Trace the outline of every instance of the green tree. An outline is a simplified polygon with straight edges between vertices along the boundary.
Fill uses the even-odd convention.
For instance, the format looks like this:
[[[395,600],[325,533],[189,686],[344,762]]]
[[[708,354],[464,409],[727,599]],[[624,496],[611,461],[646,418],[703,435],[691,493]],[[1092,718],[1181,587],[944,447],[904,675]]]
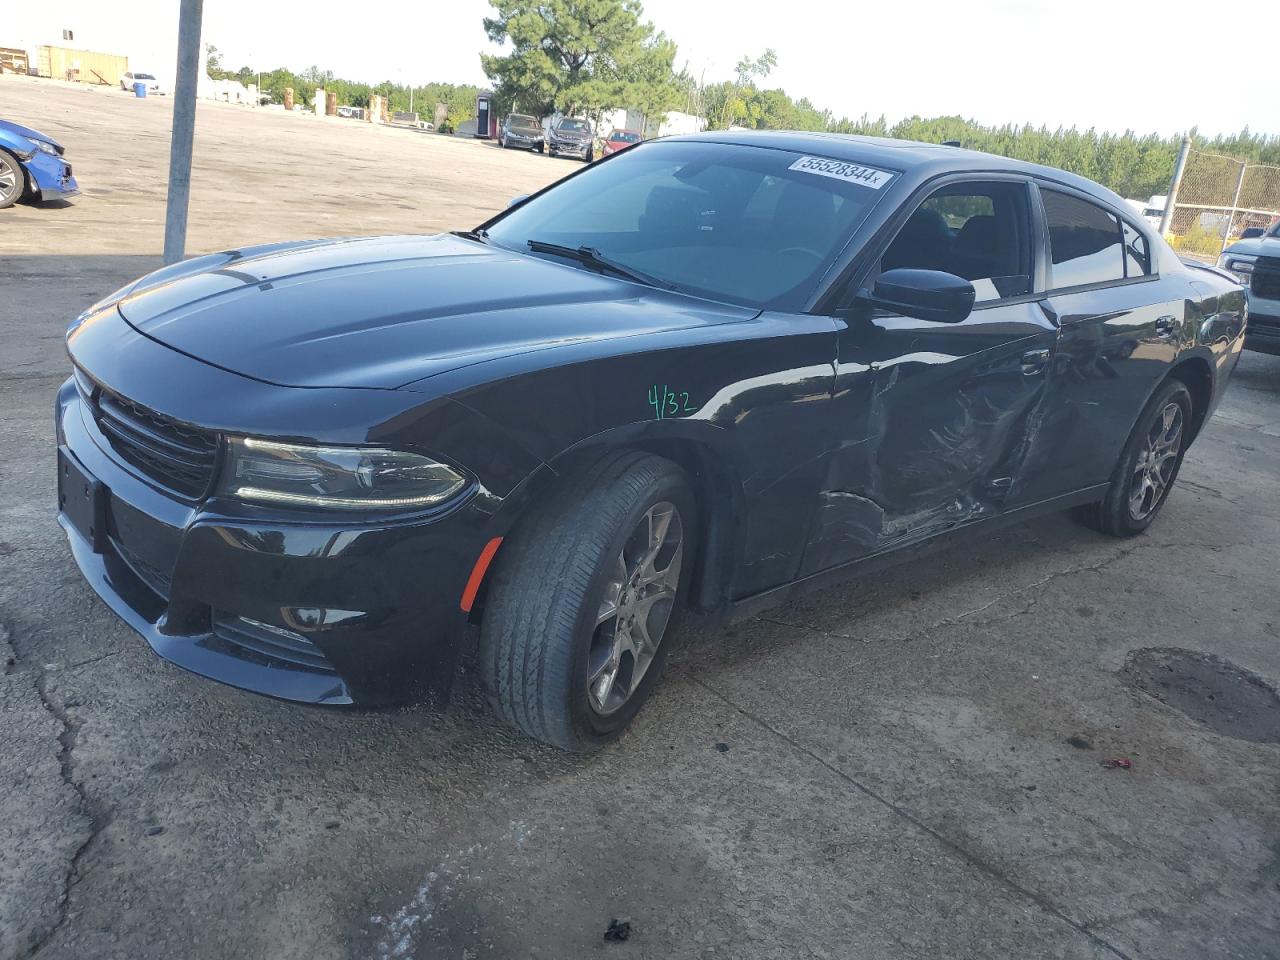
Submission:
[[[625,91],[625,106],[637,110],[643,115],[643,128],[661,127],[670,111],[687,104],[686,86],[673,70],[676,44],[661,33],[646,44],[643,53],[632,69]]]
[[[723,82],[707,89],[704,101],[708,126],[714,129],[723,129],[736,125],[754,128],[765,124],[769,105],[756,89],[755,82],[768,76],[777,63],[777,53],[770,47],[756,60],[745,55],[735,66],[735,80]]]
[[[212,44],[205,44],[206,60],[206,73],[209,78],[217,80],[226,78],[227,74],[222,65],[222,56],[217,47]]]
[[[675,46],[654,33],[652,25],[641,20],[642,6],[635,0],[490,0],[496,15],[483,21],[489,40],[512,47],[506,55],[481,55],[482,67],[493,83],[500,108],[544,114],[555,111],[593,115],[631,105],[627,102],[642,85],[648,91],[664,60],[669,74]],[[652,96],[657,109],[670,109],[661,83]]]

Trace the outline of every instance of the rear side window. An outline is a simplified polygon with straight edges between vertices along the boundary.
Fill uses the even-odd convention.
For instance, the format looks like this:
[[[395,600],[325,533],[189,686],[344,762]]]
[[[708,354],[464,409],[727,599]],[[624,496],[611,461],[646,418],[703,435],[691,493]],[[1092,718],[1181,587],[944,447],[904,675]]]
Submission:
[[[1121,280],[1126,276],[1124,244],[1119,220],[1105,209],[1073,196],[1047,189],[1041,189],[1052,254],[1053,288],[1063,288]]]

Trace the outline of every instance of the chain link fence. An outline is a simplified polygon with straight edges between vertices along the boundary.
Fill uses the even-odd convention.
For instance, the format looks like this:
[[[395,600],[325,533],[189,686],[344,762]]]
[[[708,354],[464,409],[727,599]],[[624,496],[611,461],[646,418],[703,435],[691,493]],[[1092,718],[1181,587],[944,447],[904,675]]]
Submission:
[[[1246,229],[1265,228],[1280,217],[1280,167],[1254,164],[1235,158],[1212,154],[1192,149],[1188,152],[1182,176],[1168,202],[1173,207],[1166,232],[1172,245],[1182,253],[1208,260],[1215,259],[1228,244],[1238,239]]]

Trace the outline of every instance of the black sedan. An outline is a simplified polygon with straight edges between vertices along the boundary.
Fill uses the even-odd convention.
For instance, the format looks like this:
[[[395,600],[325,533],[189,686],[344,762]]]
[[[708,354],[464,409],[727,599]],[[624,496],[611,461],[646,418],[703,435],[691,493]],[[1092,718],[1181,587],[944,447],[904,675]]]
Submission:
[[[76,561],[95,590],[165,658],[200,674],[255,691],[316,704],[379,704],[445,694],[468,647],[498,712],[529,735],[567,749],[589,750],[621,732],[651,692],[682,611],[723,622],[990,525],[1066,508],[1108,535],[1131,536],[1146,528],[1164,505],[1185,453],[1219,400],[1242,348],[1245,295],[1229,275],[1184,264],[1115,194],[1071,174],[948,147],[822,135],[721,133],[648,142],[592,165],[465,233],[279,244],[206,256],[160,270],[98,303],[72,323],[66,340],[75,370],[56,397],[59,510]]]
[[[499,145],[506,150],[511,148],[544,151],[544,130],[539,120],[533,116],[516,114],[506,116],[499,133]]]

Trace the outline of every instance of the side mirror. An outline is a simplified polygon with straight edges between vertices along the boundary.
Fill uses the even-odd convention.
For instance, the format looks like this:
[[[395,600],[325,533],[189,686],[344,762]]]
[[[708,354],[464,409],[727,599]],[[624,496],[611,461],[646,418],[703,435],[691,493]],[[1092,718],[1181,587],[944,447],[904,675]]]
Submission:
[[[1239,239],[1244,240],[1255,239],[1264,236],[1265,229],[1260,227],[1251,227],[1243,230]]]
[[[959,323],[971,314],[977,294],[972,283],[958,276],[941,271],[900,268],[883,272],[875,282],[869,294],[865,292],[859,294],[859,299],[872,306],[904,316],[944,323]]]
[[[526,194],[524,195],[518,195],[510,199],[507,205],[508,208],[514,207],[525,201],[530,196]]]

